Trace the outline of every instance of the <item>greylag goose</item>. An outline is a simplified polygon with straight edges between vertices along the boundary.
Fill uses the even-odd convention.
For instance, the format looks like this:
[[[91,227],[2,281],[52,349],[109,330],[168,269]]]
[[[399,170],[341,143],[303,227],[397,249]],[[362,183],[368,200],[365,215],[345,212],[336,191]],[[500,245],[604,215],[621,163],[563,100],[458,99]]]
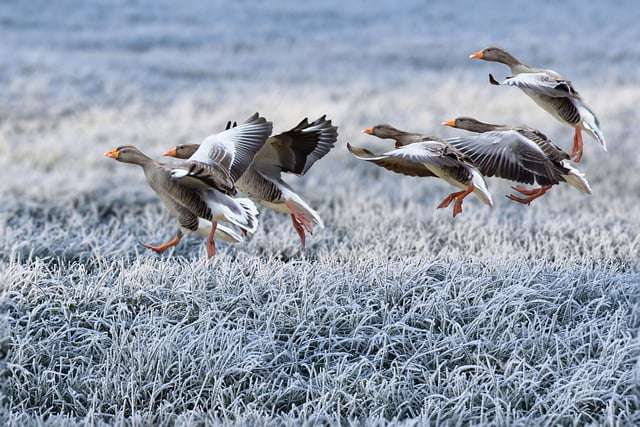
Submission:
[[[514,201],[528,205],[534,200],[542,196],[558,183],[564,182],[587,194],[591,194],[591,189],[584,175],[568,163],[569,155],[557,146],[547,137],[537,130],[526,127],[514,127],[485,123],[469,117],[460,117],[443,123],[444,125],[477,133],[478,135],[446,139],[445,141],[466,156],[483,175],[488,177],[495,176],[522,183],[529,184],[537,183],[541,186],[536,189],[528,189],[522,186],[511,187],[526,197],[520,197],[513,194],[506,196]]]
[[[362,132],[369,135],[375,136],[381,139],[394,139],[396,148],[399,148],[406,145],[417,142],[438,140],[435,137],[418,133],[412,133],[399,130],[388,124],[381,124],[364,129]]]
[[[207,232],[207,251],[209,258],[216,255],[215,238],[219,221],[228,222],[245,232],[252,233],[257,229],[257,220],[258,212],[252,200],[230,197],[236,194],[235,181],[243,172],[271,133],[272,124],[256,114],[247,121],[238,127],[208,137],[190,158],[175,165],[168,165],[153,160],[133,146],[121,146],[104,154],[120,162],[135,164],[142,167],[149,184],[158,195],[172,215],[178,220],[180,227],[174,238],[160,245],[144,245],[159,253],[178,244],[185,230],[203,234]],[[235,231],[225,227],[224,234],[239,237]]]
[[[475,167],[465,161],[457,151],[441,140],[431,136],[401,131],[389,125],[378,125],[364,130],[362,132],[384,139],[391,139],[395,141],[396,149],[377,155],[363,148],[354,148],[348,143],[347,148],[358,159],[373,163],[391,171],[409,176],[424,177],[437,177],[462,190],[450,194],[439,204],[438,208],[446,208],[454,201],[453,218],[461,213],[463,201],[468,195],[472,193],[484,203],[493,207],[491,195],[482,176]]]
[[[514,86],[521,89],[541,107],[561,122],[571,126],[575,129],[573,142],[572,157],[575,162],[580,162],[583,150],[583,143],[581,130],[584,130],[600,143],[602,147],[606,152],[606,142],[598,119],[569,81],[553,70],[534,68],[524,64],[504,50],[496,47],[489,47],[469,55],[469,58],[501,63],[510,67],[512,74],[503,81],[499,83],[490,73],[489,77],[491,84]]]
[[[315,227],[324,228],[323,221],[315,210],[282,179],[282,171],[298,175],[304,175],[314,163],[327,154],[334,146],[338,136],[337,127],[323,116],[310,124],[306,118],[293,128],[278,135],[272,136],[255,156],[252,162],[236,183],[237,188],[260,204],[277,212],[289,214],[294,228],[300,239],[302,247],[305,247],[306,233],[312,234]],[[198,149],[197,144],[183,144],[170,149],[163,155],[185,159]],[[228,122],[227,127],[232,126]]]

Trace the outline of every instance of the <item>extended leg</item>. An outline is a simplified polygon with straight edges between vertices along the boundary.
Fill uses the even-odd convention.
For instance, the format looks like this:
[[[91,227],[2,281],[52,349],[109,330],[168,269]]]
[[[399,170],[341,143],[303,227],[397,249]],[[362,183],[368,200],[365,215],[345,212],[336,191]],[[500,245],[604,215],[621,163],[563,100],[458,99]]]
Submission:
[[[581,160],[583,152],[583,142],[582,135],[580,127],[575,127],[575,131],[574,135],[572,152],[571,157],[574,162],[579,163]]]
[[[523,186],[517,185],[519,186],[512,186],[511,188],[518,192],[527,196],[537,195],[540,190],[540,188],[538,188],[530,189]]]
[[[544,186],[537,189],[531,190],[527,190],[527,192],[521,192],[527,196],[529,197],[522,198],[511,194],[507,196],[510,200],[527,205],[529,206],[532,201],[542,196],[551,189],[552,186],[548,185],[549,186]]]
[[[182,237],[182,233],[179,229],[174,237],[168,241],[159,245],[153,245],[140,242],[144,247],[149,249],[159,254],[174,246],[176,246],[180,241]]]
[[[439,209],[448,207],[452,201],[465,192],[466,191],[458,191],[460,192],[456,192],[452,193],[445,198],[437,207]]]
[[[304,248],[305,246],[305,230],[302,224],[299,220],[294,213],[291,213],[291,217],[294,229],[295,229],[300,239],[302,247]]]
[[[462,205],[464,198],[465,198],[474,191],[475,188],[473,184],[470,184],[466,190],[461,192],[460,194],[455,197],[455,201],[453,209],[453,216],[454,218],[459,214],[462,212]]]
[[[208,258],[213,258],[216,254],[215,238],[215,234],[217,226],[217,222],[215,221],[211,221],[212,223],[212,227],[209,234],[207,238],[206,246]]]

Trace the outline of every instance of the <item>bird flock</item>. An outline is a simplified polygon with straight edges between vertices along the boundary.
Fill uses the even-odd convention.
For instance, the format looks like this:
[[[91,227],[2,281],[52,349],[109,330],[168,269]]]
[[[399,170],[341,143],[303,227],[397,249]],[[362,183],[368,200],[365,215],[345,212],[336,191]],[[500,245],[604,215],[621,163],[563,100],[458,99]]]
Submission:
[[[283,173],[303,175],[336,145],[339,130],[325,115],[310,123],[306,118],[289,130],[272,136],[273,124],[256,112],[243,123],[228,122],[224,131],[208,136],[199,144],[182,144],[169,149],[163,155],[174,159],[169,162],[157,162],[132,145],[120,146],[104,154],[109,158],[142,167],[148,183],[178,223],[175,235],[163,244],[142,244],[148,249],[161,253],[178,244],[186,231],[205,237],[208,258],[216,255],[216,239],[239,244],[258,229],[258,212],[255,202],[277,212],[288,214],[304,248],[307,235],[325,226],[319,215],[282,177]],[[527,205],[545,194],[555,185],[564,182],[584,193],[591,194],[591,188],[584,174],[570,163],[580,163],[583,152],[582,130],[590,135],[606,150],[606,142],[598,119],[570,82],[555,71],[529,67],[501,48],[489,47],[469,55],[471,59],[503,63],[509,67],[512,75],[499,82],[489,73],[489,82],[493,85],[518,87],[541,107],[562,123],[575,128],[571,155],[556,145],[544,133],[529,127],[487,123],[470,117],[459,117],[446,121],[443,125],[471,132],[462,136],[443,139],[428,135],[403,131],[388,124],[381,124],[362,130],[366,134],[395,141],[395,148],[381,154],[347,144],[347,148],[356,158],[404,175],[422,177],[437,177],[460,189],[445,197],[437,207],[446,208],[453,204],[452,211],[454,218],[463,211],[463,199],[473,193],[485,205],[493,206],[493,200],[484,177],[498,177],[522,184],[537,185],[535,189],[516,184],[512,188],[517,194],[506,195],[510,200]]]

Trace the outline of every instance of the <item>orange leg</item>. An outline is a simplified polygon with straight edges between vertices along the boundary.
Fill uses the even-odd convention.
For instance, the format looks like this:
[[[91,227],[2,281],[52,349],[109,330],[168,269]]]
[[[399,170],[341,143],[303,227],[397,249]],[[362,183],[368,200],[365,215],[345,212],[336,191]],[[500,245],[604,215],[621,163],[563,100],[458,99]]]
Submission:
[[[182,233],[180,232],[173,238],[166,242],[159,245],[153,245],[140,242],[144,247],[149,249],[159,254],[162,253],[168,249],[177,245],[180,241],[182,237]]]
[[[216,221],[212,221],[212,227],[207,239],[206,245],[207,253],[208,258],[213,258],[216,254],[215,237],[215,234],[217,226],[217,222]]]
[[[475,188],[473,184],[470,184],[466,190],[465,190],[455,197],[455,201],[453,209],[453,217],[455,218],[458,214],[462,213],[462,206],[464,198],[465,198],[474,191]]]
[[[452,201],[464,193],[466,191],[458,191],[460,192],[456,192],[452,193],[445,198],[437,207],[439,209],[448,207]]]
[[[537,189],[527,190],[523,191],[517,187],[512,187],[528,197],[522,198],[511,194],[507,196],[510,200],[530,206],[530,203],[534,200],[542,196],[551,189],[552,186],[544,186]]]
[[[574,162],[579,163],[581,160],[583,152],[583,142],[582,135],[580,127],[575,127],[575,131],[574,135],[572,152],[571,157]]]
[[[305,228],[302,223],[297,217],[294,213],[291,213],[291,217],[294,229],[295,229],[300,239],[302,247],[304,248],[305,246]]]
[[[519,186],[512,186],[511,188],[520,193],[525,195],[530,196],[537,194],[540,190],[540,188],[532,189],[530,189],[526,187],[518,185]]]

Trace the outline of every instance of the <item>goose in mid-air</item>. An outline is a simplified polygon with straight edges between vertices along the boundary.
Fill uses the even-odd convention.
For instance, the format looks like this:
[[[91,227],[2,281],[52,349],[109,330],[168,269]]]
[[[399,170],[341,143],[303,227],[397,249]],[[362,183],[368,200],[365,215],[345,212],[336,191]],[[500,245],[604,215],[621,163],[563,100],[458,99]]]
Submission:
[[[602,147],[606,152],[606,142],[598,119],[594,113],[586,104],[571,82],[552,70],[534,68],[524,64],[503,49],[495,47],[489,47],[469,55],[469,58],[501,63],[510,67],[512,74],[503,81],[499,83],[490,73],[489,77],[491,84],[514,86],[521,89],[541,107],[561,122],[571,126],[575,129],[573,142],[572,157],[575,162],[580,162],[583,150],[583,144],[581,130],[584,130],[600,143]]]
[[[300,239],[302,247],[305,247],[306,233],[313,233],[315,227],[323,228],[323,221],[315,210],[282,179],[282,172],[298,175],[304,175],[314,163],[327,154],[334,146],[338,137],[337,127],[332,125],[331,120],[322,117],[310,123],[306,118],[293,128],[280,134],[270,137],[254,158],[252,162],[236,182],[237,188],[260,204],[277,212],[290,214],[293,226]],[[192,155],[199,147],[195,144],[183,144],[170,149],[163,155],[184,159]],[[227,127],[232,126],[228,122]]]
[[[391,171],[409,176],[424,177],[437,177],[462,190],[450,194],[439,204],[437,208],[446,208],[454,201],[453,212],[454,217],[461,213],[463,201],[469,194],[473,194],[487,205],[492,206],[493,202],[485,181],[479,171],[463,159],[461,154],[441,140],[431,136],[401,131],[387,124],[382,124],[363,130],[363,132],[383,139],[394,139],[396,149],[377,155],[363,148],[355,148],[348,144],[349,151],[358,159],[373,163]]]
[[[256,114],[246,122],[232,129],[207,137],[189,159],[171,165],[158,162],[147,156],[134,146],[121,146],[104,154],[120,162],[135,164],[142,167],[149,184],[179,223],[178,231],[172,239],[160,245],[146,245],[144,246],[159,253],[179,243],[185,230],[207,235],[207,252],[209,257],[216,255],[215,236],[220,234],[217,230],[219,221],[227,222],[246,233],[253,233],[257,229],[258,219],[258,212],[251,199],[231,197],[236,194],[235,181],[243,172],[271,133],[272,124]],[[236,231],[230,228],[224,227],[222,236],[231,236],[232,240],[243,240]]]
[[[568,163],[569,155],[557,146],[547,137],[539,131],[526,127],[514,127],[485,123],[469,117],[460,117],[443,123],[444,125],[477,133],[479,134],[456,138],[446,138],[446,142],[461,152],[486,177],[494,176],[526,184],[537,184],[541,186],[536,189],[528,189],[522,186],[511,187],[526,197],[507,195],[511,200],[528,205],[534,200],[544,195],[554,185],[564,181],[584,193],[591,194],[591,189],[584,175]]]

